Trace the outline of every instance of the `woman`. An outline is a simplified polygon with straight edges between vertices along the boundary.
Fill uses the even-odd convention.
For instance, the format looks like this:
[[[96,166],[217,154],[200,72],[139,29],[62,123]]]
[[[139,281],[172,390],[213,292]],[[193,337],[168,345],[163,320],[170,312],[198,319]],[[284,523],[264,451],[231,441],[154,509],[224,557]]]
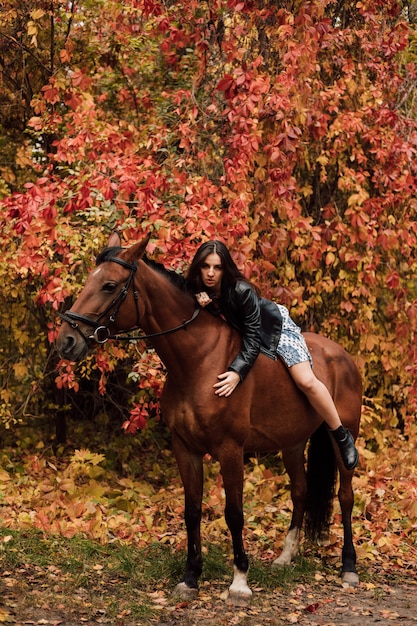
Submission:
[[[214,385],[215,393],[220,396],[228,397],[245,377],[254,363],[260,351],[274,358],[277,353],[283,360],[294,381],[326,423],[340,450],[341,456],[346,469],[350,470],[356,467],[359,458],[352,435],[342,424],[335,405],[327,387],[314,376],[312,359],[300,330],[290,317],[287,309],[268,300],[259,297],[254,287],[249,283],[238,269],[225,245],[219,241],[208,241],[200,246],[195,255],[188,272],[188,283],[200,307],[205,307],[212,313],[223,317],[238,330],[242,338],[242,348],[229,367],[227,371],[218,375],[219,382]]]

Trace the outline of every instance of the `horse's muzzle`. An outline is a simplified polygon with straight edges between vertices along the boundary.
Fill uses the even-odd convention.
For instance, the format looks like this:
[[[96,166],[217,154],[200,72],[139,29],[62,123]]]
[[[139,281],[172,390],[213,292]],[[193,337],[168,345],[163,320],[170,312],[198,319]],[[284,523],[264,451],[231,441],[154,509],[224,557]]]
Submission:
[[[79,334],[74,332],[72,329],[66,332],[65,329],[61,328],[58,334],[55,344],[58,352],[61,358],[71,361],[80,361],[88,354],[88,344]]]

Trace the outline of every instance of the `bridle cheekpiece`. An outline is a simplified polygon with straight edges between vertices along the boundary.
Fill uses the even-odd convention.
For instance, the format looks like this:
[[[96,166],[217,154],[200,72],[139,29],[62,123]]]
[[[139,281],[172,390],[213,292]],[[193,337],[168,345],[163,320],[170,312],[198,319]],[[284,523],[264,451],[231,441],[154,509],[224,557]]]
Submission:
[[[107,318],[107,324],[113,324],[119,311],[120,307],[126,298],[133,281],[137,268],[137,262],[130,263],[116,256],[112,256],[105,261],[117,263],[123,267],[130,270],[129,276],[125,284],[117,296],[99,316],[95,320],[84,315],[68,310],[63,313],[58,312],[58,316],[69,324],[74,330],[78,332],[86,343],[92,340],[101,345],[105,343],[110,339],[133,341],[151,339],[155,337],[172,333],[185,328],[196,318],[201,309],[196,307],[190,319],[184,321],[179,325],[168,330],[146,335],[131,335],[130,333],[140,328],[139,297],[138,291],[134,289],[133,294],[136,311],[136,324],[128,330],[115,334],[111,334],[109,326],[103,323],[103,318]],[[91,335],[86,336],[79,326],[79,322],[91,327],[94,329]]]

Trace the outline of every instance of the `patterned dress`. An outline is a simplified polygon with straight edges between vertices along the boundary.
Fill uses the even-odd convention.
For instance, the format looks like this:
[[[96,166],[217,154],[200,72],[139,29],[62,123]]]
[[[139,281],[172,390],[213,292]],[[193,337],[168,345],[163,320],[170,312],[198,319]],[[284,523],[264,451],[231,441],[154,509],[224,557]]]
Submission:
[[[288,309],[282,305],[278,304],[277,305],[282,316],[282,331],[279,343],[277,349],[277,353],[284,361],[287,366],[290,367],[302,362],[309,361],[312,368],[313,366],[312,358],[300,329],[291,318]]]

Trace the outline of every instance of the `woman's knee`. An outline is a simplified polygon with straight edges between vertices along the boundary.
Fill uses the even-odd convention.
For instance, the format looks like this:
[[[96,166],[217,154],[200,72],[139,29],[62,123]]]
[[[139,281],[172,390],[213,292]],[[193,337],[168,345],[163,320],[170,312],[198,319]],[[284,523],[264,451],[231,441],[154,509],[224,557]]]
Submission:
[[[297,382],[297,385],[304,394],[308,396],[314,393],[316,394],[320,392],[318,381],[312,377],[302,379]]]
[[[320,383],[318,379],[315,376],[311,369],[304,368],[296,369],[295,365],[290,371],[292,370],[292,376],[295,382],[301,391],[307,395],[311,393],[319,391],[318,387]]]

